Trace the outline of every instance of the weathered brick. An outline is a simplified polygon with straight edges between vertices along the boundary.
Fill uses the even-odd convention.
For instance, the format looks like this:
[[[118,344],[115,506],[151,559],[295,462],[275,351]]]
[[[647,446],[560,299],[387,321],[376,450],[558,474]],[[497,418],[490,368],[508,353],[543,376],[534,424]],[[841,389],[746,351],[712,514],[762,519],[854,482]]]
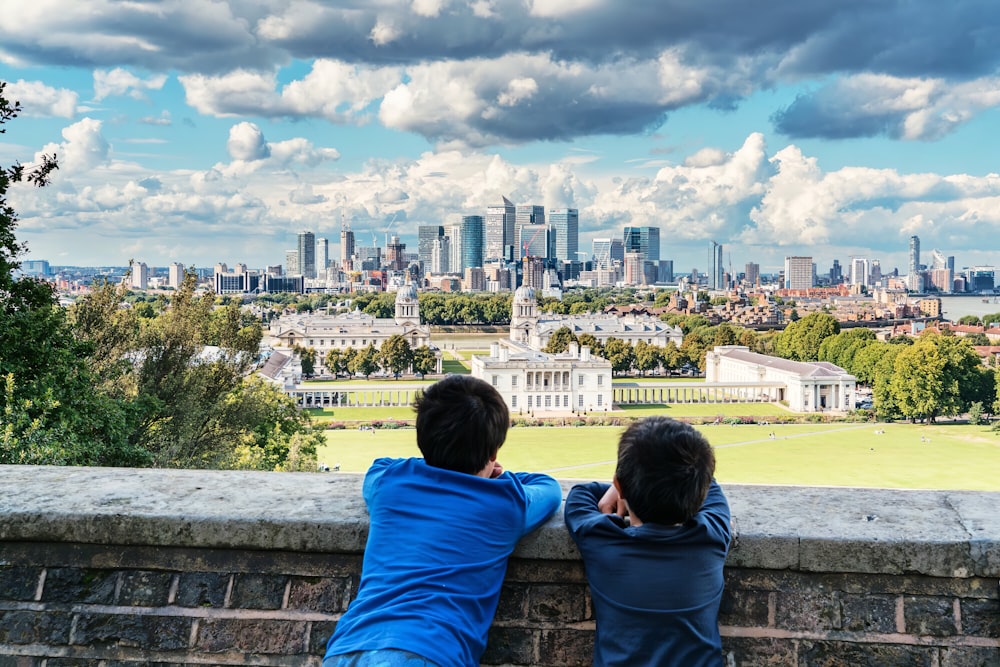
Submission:
[[[0,655],[0,667],[40,667],[43,659],[26,656],[6,656]]]
[[[94,661],[89,659],[66,657],[58,657],[54,658],[47,658],[45,661],[45,667],[92,667]]]
[[[529,621],[570,622],[578,622],[586,619],[586,597],[588,593],[588,587],[582,584],[574,585],[543,585],[535,584],[528,589],[528,612],[527,617]]]
[[[34,599],[38,584],[41,568],[33,567],[7,566],[0,566],[0,599],[8,601],[29,601]]]
[[[96,647],[117,646],[132,647],[153,650],[174,650],[187,648],[191,630],[191,620],[187,618],[166,616],[106,614],[81,614],[77,621],[73,643],[79,645]]]
[[[949,647],[940,649],[940,667],[1000,667],[1000,648],[976,647]]]
[[[746,627],[766,627],[768,623],[768,599],[771,593],[756,591],[736,590],[724,589],[719,615],[719,624],[724,625]]]
[[[307,578],[292,578],[290,587],[288,608],[330,613],[345,611],[348,604],[347,594],[349,583],[343,578],[311,577]]]
[[[592,663],[594,632],[587,630],[561,629],[541,630],[539,646],[538,664],[549,665],[555,667],[589,667]]]
[[[906,596],[904,600],[904,615],[906,632],[919,635],[942,636],[951,636],[957,633],[955,624],[953,599],[938,597],[922,597]]]
[[[226,592],[231,575],[202,572],[180,573],[174,604],[183,607],[209,607],[220,608],[224,606]]]
[[[931,667],[936,664],[935,659],[937,648],[900,645],[874,644],[859,644],[847,642],[825,641],[801,641],[798,646],[798,665],[812,667],[887,667]]]
[[[795,592],[781,592],[777,594],[775,613],[775,625],[780,628],[796,630],[807,630],[811,631],[836,629],[841,626],[840,603],[840,593],[836,591],[816,591],[807,589]]]
[[[530,665],[534,663],[534,634],[532,630],[525,628],[508,628],[495,626],[490,629],[486,648],[480,664],[521,665]]]
[[[167,604],[170,588],[173,578],[172,574],[163,572],[141,571],[128,571],[122,573],[122,583],[117,601],[119,605],[153,607],[163,606]]]
[[[113,604],[118,577],[118,573],[110,570],[71,568],[50,568],[47,572],[42,595],[42,602],[62,602],[104,604]]]
[[[68,613],[47,611],[41,612],[29,611],[0,612],[0,643],[27,644],[64,645],[68,644],[72,619],[72,615]]]
[[[196,643],[197,649],[209,652],[240,651],[255,653],[292,655],[306,651],[306,622],[265,619],[204,619],[199,624]]]
[[[789,641],[766,638],[723,637],[722,641],[723,653],[727,664],[733,664],[742,667],[782,667],[795,664],[795,646]]]
[[[853,595],[844,595],[841,599],[842,629],[853,631],[889,633],[896,632],[896,617],[897,597],[891,596],[871,595],[867,596]]]
[[[528,587],[524,584],[515,584],[505,583],[502,587],[497,610],[494,619],[503,621],[520,620],[524,618],[527,609]]]
[[[983,599],[962,599],[961,604],[962,634],[966,635],[993,638],[1000,637],[1000,601]]]
[[[247,574],[242,574],[235,577],[230,604],[232,608],[275,609],[281,609],[288,577],[282,576]]]
[[[336,627],[336,621],[324,621],[320,622],[314,622],[311,624],[310,637],[310,644],[308,650],[311,655],[324,655],[328,641],[332,636]]]
[[[544,561],[520,559],[511,559],[508,566],[506,580],[530,583],[561,582],[570,583],[586,583],[586,575],[581,561]]]

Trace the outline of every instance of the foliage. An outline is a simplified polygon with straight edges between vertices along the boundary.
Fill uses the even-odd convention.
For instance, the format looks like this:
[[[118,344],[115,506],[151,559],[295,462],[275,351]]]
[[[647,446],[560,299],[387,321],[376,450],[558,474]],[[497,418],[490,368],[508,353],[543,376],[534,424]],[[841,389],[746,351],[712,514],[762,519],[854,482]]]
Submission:
[[[397,378],[412,365],[414,356],[410,345],[401,334],[393,334],[382,343],[379,352],[379,363],[383,369],[390,372]]]
[[[295,345],[293,349],[294,353],[297,354],[300,360],[303,376],[307,378],[316,376],[315,368],[317,352],[314,348]]]
[[[634,351],[631,345],[625,341],[614,337],[609,337],[605,343],[602,356],[611,363],[613,373],[621,373],[629,371],[633,366],[635,358]]]
[[[816,312],[796,321],[790,322],[778,336],[776,342],[775,353],[783,358],[801,361],[817,361],[819,357],[819,349],[822,342],[830,336],[838,334],[840,330],[839,324],[834,317],[826,313]]]
[[[965,315],[959,318],[958,323],[961,325],[978,326],[982,324],[980,317],[972,314],[968,314],[970,315]]]
[[[640,375],[644,375],[646,371],[654,370],[660,366],[662,362],[662,355],[659,348],[644,341],[638,341],[634,346],[634,367],[639,371]]]
[[[947,416],[960,414],[966,411],[972,401],[978,398],[982,390],[981,368],[978,357],[969,345],[960,339],[931,333],[923,335],[911,346],[905,348],[896,356],[889,385],[890,393],[903,417],[913,420],[924,420],[933,422],[937,416]]]
[[[984,412],[983,403],[979,401],[975,401],[970,404],[968,411],[968,421],[970,424],[977,425],[984,423]]]
[[[577,338],[569,327],[563,326],[554,331],[542,351],[552,354],[564,352],[569,349],[570,343],[579,342]]]
[[[361,350],[354,352],[348,363],[348,369],[351,373],[364,375],[367,378],[379,368],[379,353],[371,342],[369,345]]]
[[[421,376],[431,374],[436,371],[436,357],[434,352],[426,345],[413,349],[413,357],[412,364],[414,373]]]
[[[346,351],[339,348],[333,348],[328,351],[324,359],[324,364],[329,372],[337,377],[348,372],[348,362],[349,356]]]

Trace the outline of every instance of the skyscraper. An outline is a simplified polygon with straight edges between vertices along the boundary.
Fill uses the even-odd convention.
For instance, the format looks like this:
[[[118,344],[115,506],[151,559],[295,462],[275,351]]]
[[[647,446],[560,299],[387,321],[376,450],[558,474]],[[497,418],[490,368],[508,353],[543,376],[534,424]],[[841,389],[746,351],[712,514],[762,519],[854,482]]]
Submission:
[[[168,271],[168,285],[176,289],[180,287],[185,275],[185,268],[183,264],[176,262],[170,264]]]
[[[850,281],[852,285],[859,285],[867,287],[870,285],[869,272],[869,263],[867,258],[857,257],[852,257],[850,268]]]
[[[485,221],[483,216],[476,215],[462,216],[461,229],[461,241],[460,256],[461,266],[453,270],[463,272],[470,268],[482,267],[484,256],[484,231]]]
[[[813,276],[814,272],[812,257],[793,256],[785,258],[785,266],[784,270],[785,280],[784,288],[789,289],[798,290],[811,288],[814,284]]]
[[[544,259],[549,257],[550,239],[551,234],[549,226],[544,224],[533,224],[523,225],[519,228],[520,236],[519,246],[521,250],[521,257],[531,257]]]
[[[444,228],[440,225],[420,225],[418,228],[418,259],[428,271],[431,266],[433,247],[437,240],[444,235]]]
[[[551,210],[548,217],[550,226],[554,229],[554,255],[556,259],[564,261],[576,261],[579,247],[579,218],[578,209],[566,208]]]
[[[760,276],[760,265],[757,263],[746,263],[745,270],[745,283],[750,286],[759,286]]]
[[[624,227],[623,242],[623,254],[629,252],[638,252],[642,254],[644,260],[659,261],[660,257],[660,249],[659,228],[647,226],[635,227]]]
[[[341,269],[345,271],[351,269],[351,261],[355,251],[355,244],[354,233],[350,228],[349,223],[342,223],[342,227],[340,237],[340,261]]]
[[[723,253],[722,245],[713,240],[711,242],[708,281],[708,289],[713,290],[719,290],[725,288],[723,277],[723,263],[722,259]]]
[[[514,236],[516,245],[515,256],[519,258],[526,256],[524,245],[528,241],[536,236],[538,230],[532,230],[528,233],[531,235],[526,239],[522,232],[522,228],[529,225],[545,225],[545,212],[543,206],[535,205],[517,205],[515,209]],[[542,257],[546,256],[547,253],[533,255]]]
[[[487,207],[485,222],[485,259],[491,260],[505,257],[505,247],[515,245],[514,227],[516,214],[516,207],[507,197],[502,197],[502,205]]]
[[[298,234],[298,243],[297,247],[298,263],[298,271],[306,278],[316,278],[316,241],[314,233],[310,231],[303,231]]]
[[[317,250],[316,267],[317,273],[324,275],[329,263],[329,244],[328,239],[324,238],[317,239]]]
[[[909,242],[909,261],[907,282],[909,290],[918,292],[922,291],[923,286],[920,271],[920,243],[918,235],[911,235]]]

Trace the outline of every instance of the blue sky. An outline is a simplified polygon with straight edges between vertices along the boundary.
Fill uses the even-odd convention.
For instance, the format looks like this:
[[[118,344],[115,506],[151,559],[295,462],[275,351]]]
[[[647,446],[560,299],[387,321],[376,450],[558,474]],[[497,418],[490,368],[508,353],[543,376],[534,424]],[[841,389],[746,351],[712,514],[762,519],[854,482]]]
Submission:
[[[506,196],[515,202],[579,208],[582,250],[596,237],[620,235],[623,225],[659,225],[663,254],[680,271],[706,267],[710,239],[721,243],[736,272],[751,260],[775,271],[786,255],[813,255],[819,272],[862,255],[905,272],[908,237],[917,233],[926,256],[936,247],[962,266],[999,264],[1000,184],[996,163],[1000,118],[1000,4],[990,0],[768,0],[655,0],[359,0],[321,3],[304,0],[172,0],[160,2],[0,1],[0,78],[24,111],[0,138],[0,161],[31,163],[41,153],[58,153],[61,166],[50,188],[16,188],[9,197],[21,216],[17,236],[29,244],[29,257],[57,264],[122,265],[133,259],[160,266],[176,261],[195,266],[243,262],[254,268],[280,262],[303,228],[330,238],[334,257],[345,216],[361,240],[388,227],[414,245],[417,226],[477,213]]]

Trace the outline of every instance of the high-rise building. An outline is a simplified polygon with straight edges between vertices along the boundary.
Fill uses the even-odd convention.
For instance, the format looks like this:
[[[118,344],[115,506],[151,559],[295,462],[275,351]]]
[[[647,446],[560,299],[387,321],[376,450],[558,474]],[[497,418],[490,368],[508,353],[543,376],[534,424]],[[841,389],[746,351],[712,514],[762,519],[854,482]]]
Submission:
[[[646,277],[644,269],[644,265],[645,261],[641,252],[635,251],[626,251],[624,265],[624,282],[629,285],[642,285],[646,284]]]
[[[837,285],[843,282],[842,268],[838,260],[834,259],[829,273],[830,283],[832,285]]]
[[[520,227],[520,239],[521,257],[531,257],[545,259],[549,257],[551,231],[548,225],[544,224],[536,224],[524,225]]]
[[[340,261],[341,269],[345,271],[351,269],[351,261],[355,253],[355,242],[354,233],[350,228],[349,224],[343,223],[340,236]]]
[[[185,268],[182,263],[174,262],[169,265],[168,272],[168,285],[176,289],[180,287],[185,275]]]
[[[502,197],[502,204],[498,206],[488,206],[485,218],[485,226],[484,253],[487,260],[504,258],[508,256],[505,248],[514,246],[516,242],[514,231],[516,212],[516,206],[506,197]]]
[[[433,247],[435,242],[445,234],[443,226],[439,225],[420,225],[418,228],[418,260],[426,267],[430,267]]]
[[[629,252],[638,252],[642,254],[643,259],[658,262],[660,258],[660,249],[659,228],[647,226],[635,227],[624,227],[623,242],[623,254]]]
[[[466,269],[478,267],[482,267],[484,258],[484,241],[485,221],[483,216],[475,215],[462,216],[460,247],[460,266],[455,269],[464,273]]]
[[[909,255],[907,283],[908,288],[912,291],[922,291],[922,281],[920,275],[920,242],[918,236],[912,235],[909,240]]]
[[[658,278],[658,282],[670,283],[675,282],[673,260],[660,260],[659,265]]]
[[[517,205],[515,209],[514,235],[516,244],[515,257],[520,258],[526,256],[524,245],[529,240],[535,236],[538,230],[530,230],[527,234],[529,235],[526,239],[521,228],[531,225],[545,225],[545,211],[543,206],[535,205]],[[532,256],[538,256],[545,257],[547,253],[540,255],[536,254]]]
[[[755,287],[760,285],[760,267],[758,263],[751,263],[746,263],[745,270],[745,283],[749,286],[753,286]]]
[[[812,261],[812,257],[793,256],[785,258],[785,266],[784,270],[785,282],[784,288],[789,289],[798,290],[810,288],[814,286],[814,265]]]
[[[857,285],[866,287],[870,286],[869,262],[867,258],[857,257],[851,257],[850,278],[851,285]]]
[[[302,274],[299,263],[299,255],[298,250],[285,250],[285,259],[286,275],[300,275]]]
[[[451,245],[449,236],[441,236],[434,240],[431,252],[430,273],[435,274],[441,274],[450,272],[450,267]]]
[[[579,248],[579,216],[578,209],[565,208],[550,211],[548,215],[548,221],[554,232],[554,256],[557,260],[568,261],[576,261]]]
[[[393,235],[387,244],[386,251],[386,264],[389,269],[395,271],[402,271],[406,269],[407,263],[405,256],[405,244],[401,242],[398,236]]]
[[[329,264],[329,241],[325,238],[317,239],[317,246],[316,269],[317,273],[325,275],[325,272]]]
[[[592,241],[592,251],[595,268],[601,268],[605,269],[611,266],[611,248],[612,238],[594,238]]]
[[[148,286],[149,272],[148,266],[143,262],[138,263],[132,263],[130,267],[131,271],[131,287],[135,289],[145,290]]]
[[[723,277],[723,246],[714,240],[711,241],[708,283],[708,289],[713,290],[720,290],[725,288]]]
[[[307,278],[316,278],[316,243],[315,234],[310,231],[303,231],[298,234],[298,243],[297,247],[298,261],[298,272]]]

